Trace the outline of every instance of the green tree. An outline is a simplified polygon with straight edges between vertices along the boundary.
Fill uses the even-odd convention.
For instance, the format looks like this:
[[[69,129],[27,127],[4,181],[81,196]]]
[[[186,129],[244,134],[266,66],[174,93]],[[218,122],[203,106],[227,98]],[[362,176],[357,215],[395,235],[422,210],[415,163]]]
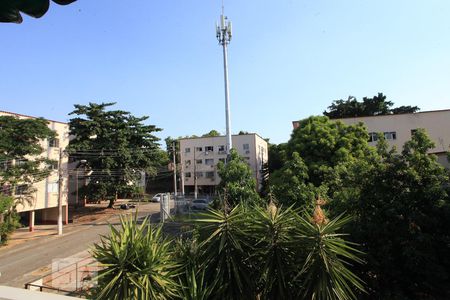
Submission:
[[[9,232],[14,229],[17,224],[17,220],[15,212],[15,206],[19,203],[30,202],[32,198],[30,194],[34,191],[33,184],[42,180],[50,174],[53,161],[39,156],[43,151],[40,141],[53,138],[55,134],[52,130],[48,128],[48,121],[41,118],[31,119],[21,119],[11,116],[0,116],[0,163],[2,167],[0,171],[0,230],[1,240],[4,242]],[[21,192],[20,195],[15,195],[15,190],[20,187]]]
[[[48,10],[50,5],[50,0],[31,0],[33,1],[25,0],[3,0],[0,4],[0,22],[13,23],[22,23],[23,19],[22,18],[21,13],[24,13],[32,17],[39,18],[43,16]],[[52,1],[60,5],[67,5],[77,0],[54,0]]]
[[[227,163],[219,162],[217,166],[218,168],[218,173],[221,179],[218,189],[219,193],[222,193],[222,197],[226,200],[227,204],[233,207],[241,202],[252,202],[252,203],[260,201],[258,194],[256,191],[256,181],[250,168],[243,158],[239,156],[236,150],[232,149],[230,152],[230,157]]]
[[[387,97],[382,93],[377,93],[379,94],[371,98],[364,97],[360,103],[354,96],[349,96],[347,100],[334,100],[332,104],[328,107],[328,111],[324,111],[323,114],[331,119],[351,117],[357,117],[392,114],[413,113],[421,110],[416,106],[402,106],[395,108],[390,108],[395,104],[391,101],[386,101]]]
[[[382,299],[447,299],[450,295],[448,291],[442,287],[450,284],[450,231],[446,225],[450,216],[449,196],[445,189],[449,180],[445,170],[436,160],[436,156],[426,153],[434,146],[423,130],[417,130],[410,141],[406,142],[401,153],[397,153],[395,149],[388,150],[387,145],[382,138],[378,146],[378,154],[362,165],[354,164],[353,169],[340,170],[335,174],[341,188],[335,189],[332,198],[333,214],[345,210],[356,217],[347,229],[352,235],[353,240],[363,245],[363,249],[367,254],[367,264],[361,267],[360,271],[371,289],[371,297]]]
[[[352,125],[345,125],[344,123],[331,121],[328,117],[320,116],[313,116],[306,119],[299,121],[300,126],[294,130],[286,147],[286,156],[288,160],[292,158],[293,153],[297,152],[302,159],[307,168],[308,180],[316,186],[320,186],[326,177],[331,173],[336,166],[347,163],[351,161],[364,159],[371,155],[374,151],[368,144],[368,134],[365,128],[362,124]]]
[[[70,115],[78,115],[69,121],[70,133],[74,138],[70,141],[68,149],[71,156],[78,160],[85,160],[86,169],[89,173],[90,180],[82,192],[91,200],[97,200],[106,199],[110,200],[109,207],[112,207],[119,194],[123,195],[131,193],[135,190],[142,171],[150,175],[156,174],[156,169],[161,163],[161,152],[157,143],[158,139],[152,133],[162,130],[153,125],[147,125],[143,123],[149,117],[134,117],[128,112],[117,110],[106,110],[116,103],[89,103],[89,105],[75,105],[75,109]]]
[[[216,130],[212,129],[214,130],[212,130],[207,133],[202,135],[202,137],[215,137],[220,136],[220,133]]]

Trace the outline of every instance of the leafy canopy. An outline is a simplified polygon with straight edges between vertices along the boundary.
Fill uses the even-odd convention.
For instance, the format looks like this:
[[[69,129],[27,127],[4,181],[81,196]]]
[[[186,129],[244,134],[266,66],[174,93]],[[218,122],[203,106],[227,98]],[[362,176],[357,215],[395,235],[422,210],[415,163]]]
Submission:
[[[395,108],[390,108],[395,104],[391,101],[386,101],[387,97],[382,93],[377,93],[379,94],[371,98],[364,97],[360,103],[354,96],[349,96],[347,100],[334,100],[332,104],[328,107],[328,111],[322,113],[332,119],[351,117],[357,117],[381,115],[394,114],[413,113],[421,110],[416,106],[402,106]]]
[[[155,126],[143,124],[149,117],[136,117],[125,111],[117,110],[106,110],[116,103],[89,103],[89,105],[75,105],[75,109],[70,115],[77,115],[69,121],[70,134],[74,136],[69,145],[68,149],[71,156],[79,161],[85,161],[84,166],[86,171],[90,171],[89,181],[83,192],[92,200],[109,199],[111,207],[117,195],[133,191],[136,187],[142,171],[153,175],[163,158],[159,150],[158,139],[152,134],[161,130]]]
[[[260,199],[256,191],[256,181],[253,175],[253,173],[248,164],[239,155],[235,149],[231,149],[229,159],[226,164],[220,161],[217,166],[218,168],[218,174],[221,179],[218,189],[219,193],[222,193],[228,204],[232,207],[241,202],[258,202]]]

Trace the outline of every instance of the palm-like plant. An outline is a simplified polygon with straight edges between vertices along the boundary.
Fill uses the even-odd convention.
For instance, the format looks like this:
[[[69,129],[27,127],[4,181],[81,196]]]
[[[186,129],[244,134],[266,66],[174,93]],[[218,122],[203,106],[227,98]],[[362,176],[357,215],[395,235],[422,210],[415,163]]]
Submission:
[[[253,237],[257,239],[252,257],[252,261],[257,264],[257,270],[259,270],[259,291],[263,299],[287,299],[292,298],[292,288],[291,280],[295,275],[297,267],[294,263],[295,255],[295,251],[293,235],[295,227],[295,212],[290,208],[283,210],[271,202],[266,209],[258,207],[253,208],[252,220],[250,228]]]
[[[207,282],[215,284],[219,289],[215,291],[214,298],[223,299],[250,299],[255,298],[255,279],[252,275],[254,271],[249,260],[249,254],[253,250],[248,242],[249,236],[246,231],[247,225],[246,210],[242,205],[238,205],[229,212],[225,210],[210,210],[202,214],[195,220],[199,227],[199,231],[201,242],[201,246],[204,250],[202,260],[201,268],[205,270],[205,275]]]
[[[111,233],[108,237],[103,237],[100,243],[96,244],[92,252],[94,257],[103,268],[97,277],[98,287],[94,292],[96,299],[169,299],[178,296],[178,285],[176,281],[178,266],[172,257],[171,242],[163,238],[160,227],[151,227],[146,218],[140,225],[131,217],[123,217],[119,230],[110,225]]]
[[[344,217],[341,215],[329,222],[315,223],[307,214],[302,215],[297,215],[297,228],[293,238],[299,241],[299,247],[302,249],[296,253],[300,254],[298,260],[302,266],[296,278],[301,287],[299,296],[305,299],[333,299],[345,300],[356,299],[355,289],[361,292],[365,291],[362,280],[352,273],[348,267],[351,262],[361,263],[363,262],[356,254],[363,254],[354,248],[354,244],[343,239],[344,234],[337,233],[342,227],[342,226],[350,221],[352,217]]]

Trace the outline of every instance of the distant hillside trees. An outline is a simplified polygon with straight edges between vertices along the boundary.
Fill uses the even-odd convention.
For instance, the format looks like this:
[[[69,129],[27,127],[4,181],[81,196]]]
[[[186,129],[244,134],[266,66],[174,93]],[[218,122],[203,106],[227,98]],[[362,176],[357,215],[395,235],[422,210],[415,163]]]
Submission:
[[[416,106],[403,106],[392,108],[394,104],[392,101],[386,101],[387,97],[382,93],[377,93],[379,94],[371,98],[364,97],[360,103],[354,96],[349,96],[347,100],[334,100],[332,104],[328,108],[328,110],[323,112],[324,115],[332,119],[351,117],[357,117],[381,115],[394,114],[413,113],[418,111],[421,109]]]

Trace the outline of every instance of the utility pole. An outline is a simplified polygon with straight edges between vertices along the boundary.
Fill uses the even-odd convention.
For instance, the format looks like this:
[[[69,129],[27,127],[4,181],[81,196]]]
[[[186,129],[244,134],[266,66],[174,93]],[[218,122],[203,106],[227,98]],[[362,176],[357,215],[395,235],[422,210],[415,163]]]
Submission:
[[[196,163],[197,165],[196,158],[196,147],[194,147],[194,198],[197,199],[197,195],[198,193],[197,188],[198,190],[197,181],[197,176]]]
[[[59,149],[59,153],[58,170],[58,218],[57,222],[58,228],[58,235],[62,235],[63,231],[62,216],[63,212],[62,211],[62,198],[63,178],[62,161],[63,155],[63,151],[60,147]]]
[[[176,157],[176,152],[175,154],[176,148],[176,141],[173,141],[172,149],[173,151],[173,158],[174,172],[173,176],[174,174],[173,180],[174,178],[174,197],[178,196],[177,195],[177,173],[176,168],[177,170]]]
[[[226,127],[226,152],[229,160],[230,151],[232,147],[231,126],[229,91],[228,68],[227,50],[227,46],[230,42],[232,37],[232,24],[224,14],[224,7],[222,3],[222,13],[220,21],[220,25],[216,23],[216,37],[223,48],[224,77],[225,93],[225,105]]]

